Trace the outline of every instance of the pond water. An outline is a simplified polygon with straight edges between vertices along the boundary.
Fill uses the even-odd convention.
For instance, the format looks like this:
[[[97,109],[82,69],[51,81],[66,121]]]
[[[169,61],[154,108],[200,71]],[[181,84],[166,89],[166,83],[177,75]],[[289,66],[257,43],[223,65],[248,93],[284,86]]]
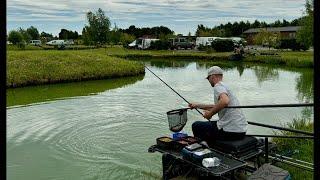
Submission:
[[[14,89],[7,89],[7,179],[13,180],[64,179],[161,179],[161,155],[157,153],[147,153],[148,147],[156,143],[155,138],[171,134],[168,128],[166,112],[170,110],[186,107],[186,103],[147,70],[144,76],[106,80],[39,86]],[[237,96],[242,105],[275,104],[312,102],[313,96],[313,69],[286,69],[275,67],[234,63],[218,64],[225,70],[224,79]],[[213,103],[213,97],[212,88],[205,78],[208,68],[215,64],[207,62],[154,60],[156,61],[143,61],[148,67],[189,101],[194,102]],[[290,108],[242,109],[248,121],[258,122],[280,126],[292,121],[293,118],[308,117],[312,118],[313,110],[309,108],[297,107]],[[183,130],[192,136],[191,126],[192,122],[204,119],[195,111],[189,110],[188,115],[188,122]],[[250,125],[248,130],[249,134],[273,134],[270,129]]]

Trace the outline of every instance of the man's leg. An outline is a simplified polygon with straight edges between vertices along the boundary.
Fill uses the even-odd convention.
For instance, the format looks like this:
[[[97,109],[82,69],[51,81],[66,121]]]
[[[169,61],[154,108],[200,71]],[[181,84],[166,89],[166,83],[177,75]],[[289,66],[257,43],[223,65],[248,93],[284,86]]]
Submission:
[[[206,121],[208,122],[201,121],[197,121],[192,124],[192,129],[194,136],[200,138],[200,139],[205,141],[210,144],[213,143],[216,136],[218,132],[218,127],[217,129],[216,121]]]

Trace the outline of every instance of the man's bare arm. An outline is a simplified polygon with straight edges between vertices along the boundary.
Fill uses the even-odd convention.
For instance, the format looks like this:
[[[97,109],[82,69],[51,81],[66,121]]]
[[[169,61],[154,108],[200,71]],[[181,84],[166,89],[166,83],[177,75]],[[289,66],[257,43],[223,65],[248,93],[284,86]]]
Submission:
[[[203,117],[207,119],[211,119],[212,116],[217,113],[224,108],[228,106],[230,100],[227,94],[223,93],[219,96],[219,100],[217,104],[215,104],[212,108],[208,108],[210,109],[204,113]]]

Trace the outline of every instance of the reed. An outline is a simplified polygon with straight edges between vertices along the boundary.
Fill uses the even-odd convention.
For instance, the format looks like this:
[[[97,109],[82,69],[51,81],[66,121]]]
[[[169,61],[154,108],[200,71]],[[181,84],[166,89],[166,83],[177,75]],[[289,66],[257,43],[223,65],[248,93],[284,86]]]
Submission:
[[[292,158],[293,158],[313,163],[313,153],[314,155],[313,147],[314,141],[311,139],[290,139],[280,138],[276,138],[272,140],[275,142],[279,148],[280,152],[290,152],[294,151],[296,153],[293,153]],[[284,169],[288,170],[293,180],[308,179],[313,179],[313,172],[311,172],[303,170],[287,165],[283,164],[278,165]],[[293,122],[288,124],[289,128],[302,130],[305,131],[313,132],[313,122],[311,122],[305,118],[300,118],[298,119],[294,119]],[[284,135],[298,135],[290,132],[282,132],[279,134]]]

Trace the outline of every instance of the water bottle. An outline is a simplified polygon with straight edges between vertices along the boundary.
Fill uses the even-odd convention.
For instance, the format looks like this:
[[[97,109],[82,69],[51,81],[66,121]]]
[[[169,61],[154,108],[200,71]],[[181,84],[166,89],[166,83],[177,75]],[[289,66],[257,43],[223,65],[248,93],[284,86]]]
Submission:
[[[220,165],[220,159],[216,157],[211,157],[213,158],[204,158],[202,161],[202,165],[207,168],[218,166]]]

